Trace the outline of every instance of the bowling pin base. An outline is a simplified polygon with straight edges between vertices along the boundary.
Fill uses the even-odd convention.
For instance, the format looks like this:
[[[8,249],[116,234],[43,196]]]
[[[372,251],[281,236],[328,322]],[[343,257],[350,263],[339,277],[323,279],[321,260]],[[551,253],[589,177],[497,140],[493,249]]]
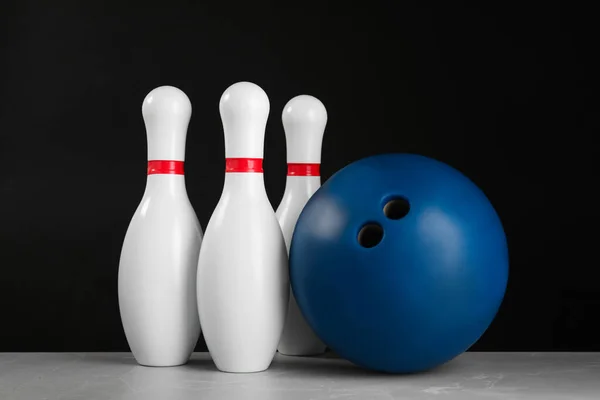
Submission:
[[[267,367],[268,368],[253,370],[249,371],[245,371],[229,370],[221,369],[217,368],[220,372],[232,374],[250,374],[263,372],[267,370],[269,368]]]
[[[181,366],[187,364],[189,360],[189,356],[185,358],[180,357],[134,357],[136,361],[140,366],[147,367],[164,368]]]
[[[165,368],[181,366],[187,364],[187,360],[186,362],[181,363],[177,363],[157,364],[150,364],[142,363],[138,362],[138,365],[145,367],[152,368]]]
[[[267,366],[262,365],[250,366],[252,365],[244,366],[243,365],[237,366],[222,366],[215,364],[216,368],[221,372],[235,374],[247,374],[263,372],[267,370],[270,366],[270,362]]]

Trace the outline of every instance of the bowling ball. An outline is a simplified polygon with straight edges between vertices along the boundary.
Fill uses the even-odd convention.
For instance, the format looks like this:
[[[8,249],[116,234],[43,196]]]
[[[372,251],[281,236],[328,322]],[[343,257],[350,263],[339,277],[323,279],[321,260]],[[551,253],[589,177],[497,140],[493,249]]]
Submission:
[[[466,350],[480,338],[493,320],[503,299],[508,279],[508,255],[506,239],[500,219],[484,193],[464,175],[446,164],[423,156],[408,154],[386,154],[366,158],[350,164],[332,176],[310,199],[301,213],[293,234],[290,252],[290,277],[293,292],[304,317],[315,332],[331,349],[342,357],[364,368],[392,373],[409,373],[427,370],[447,362]]]

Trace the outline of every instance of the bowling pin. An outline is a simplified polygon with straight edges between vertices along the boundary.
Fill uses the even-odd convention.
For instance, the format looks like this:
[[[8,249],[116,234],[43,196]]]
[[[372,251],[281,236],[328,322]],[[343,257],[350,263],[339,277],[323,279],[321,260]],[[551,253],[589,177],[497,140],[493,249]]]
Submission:
[[[127,230],[121,254],[118,276],[118,291],[120,312],[123,326],[131,350],[138,363],[145,366],[172,366],[186,364],[198,340],[200,328],[196,299],[196,281],[197,261],[202,239],[202,230],[187,194],[183,167],[188,124],[191,116],[191,104],[185,93],[175,87],[163,86],[151,91],[144,100],[142,109],[147,135],[148,170],[145,192]]]
[[[239,82],[226,89],[220,100],[219,108],[224,132],[226,166],[223,192],[206,228],[203,244],[199,254],[197,282],[198,288],[198,310],[206,344],[216,367],[223,372],[246,373],[263,371],[269,367],[275,354],[283,328],[289,295],[289,283],[288,262],[284,239],[276,217],[265,190],[262,165],[265,129],[270,108],[269,100],[265,92],[257,85],[247,82]]]
[[[322,140],[327,121],[326,107],[316,98],[308,95],[301,95],[293,98],[285,106],[282,115],[282,121],[286,137],[288,170],[285,190],[281,203],[275,212],[282,229],[288,253],[297,220],[306,203],[321,185],[320,170]],[[317,355],[325,352],[326,346],[315,334],[305,320],[297,304],[291,291],[286,321],[278,349],[281,354],[297,356]]]

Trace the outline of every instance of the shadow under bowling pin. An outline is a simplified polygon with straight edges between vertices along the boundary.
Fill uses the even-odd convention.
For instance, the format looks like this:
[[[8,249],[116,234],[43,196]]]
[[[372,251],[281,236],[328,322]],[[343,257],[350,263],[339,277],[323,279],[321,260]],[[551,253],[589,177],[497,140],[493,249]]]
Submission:
[[[197,261],[203,233],[187,194],[183,169],[188,124],[191,117],[191,103],[185,93],[175,87],[163,86],[152,90],[143,101],[142,112],[147,133],[148,151],[148,172],[145,192],[127,230],[121,254],[118,278],[118,291],[120,312],[123,326],[131,351],[139,364],[147,366],[174,366],[186,363],[199,339],[200,329],[196,298],[196,283]]]

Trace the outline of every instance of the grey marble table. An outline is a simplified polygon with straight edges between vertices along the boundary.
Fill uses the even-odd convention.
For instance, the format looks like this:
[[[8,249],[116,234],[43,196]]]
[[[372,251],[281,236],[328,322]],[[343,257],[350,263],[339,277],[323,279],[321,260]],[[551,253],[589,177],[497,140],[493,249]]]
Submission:
[[[195,353],[187,365],[168,368],[153,368],[138,366],[130,353],[0,353],[0,400],[7,400],[163,400],[205,400],[338,399],[344,400],[395,399],[545,399],[600,399],[600,353],[483,353],[469,352],[430,372],[411,375],[389,375],[365,371],[332,355],[315,358],[277,356],[268,372],[249,374],[232,374],[217,372],[207,353]]]

